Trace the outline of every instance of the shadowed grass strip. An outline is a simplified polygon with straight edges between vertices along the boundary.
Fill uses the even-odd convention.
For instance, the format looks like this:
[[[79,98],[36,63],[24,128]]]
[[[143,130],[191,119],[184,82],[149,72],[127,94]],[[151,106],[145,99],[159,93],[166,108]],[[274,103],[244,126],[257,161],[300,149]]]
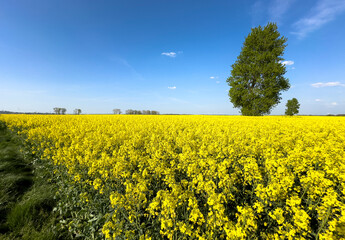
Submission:
[[[66,237],[56,231],[56,214],[52,211],[56,204],[56,200],[54,198],[56,190],[53,184],[49,183],[46,178],[49,174],[41,172],[47,170],[42,166],[37,167],[29,156],[24,155],[20,149],[24,149],[23,143],[19,137],[8,130],[3,122],[0,122],[0,239],[31,239],[33,240],[66,239]]]

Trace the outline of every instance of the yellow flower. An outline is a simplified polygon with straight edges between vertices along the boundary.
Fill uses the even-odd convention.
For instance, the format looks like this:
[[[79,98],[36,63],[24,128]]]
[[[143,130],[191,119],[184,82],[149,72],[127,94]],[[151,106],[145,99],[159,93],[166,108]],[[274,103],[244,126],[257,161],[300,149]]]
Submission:
[[[343,197],[345,193],[345,118],[323,117],[300,117],[288,118],[281,116],[249,117],[239,116],[133,116],[88,115],[80,116],[0,115],[0,119],[15,133],[25,138],[26,149],[51,165],[55,176],[63,181],[67,188],[77,193],[85,210],[94,213],[92,206],[100,206],[111,210],[103,225],[102,233],[106,239],[138,238],[137,232],[141,233],[140,239],[158,238],[177,239],[254,239],[259,237],[263,239],[306,239],[317,236],[321,239],[341,239],[345,220],[345,206]],[[68,223],[82,222],[86,219],[74,219]],[[320,227],[316,230],[311,228],[311,222]],[[159,229],[157,233],[149,232],[153,229]]]

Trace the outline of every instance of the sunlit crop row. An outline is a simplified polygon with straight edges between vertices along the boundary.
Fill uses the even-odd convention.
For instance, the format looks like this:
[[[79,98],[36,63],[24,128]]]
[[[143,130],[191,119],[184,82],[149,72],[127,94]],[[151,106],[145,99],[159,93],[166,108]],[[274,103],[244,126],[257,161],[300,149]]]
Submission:
[[[33,153],[56,164],[56,175],[67,174],[67,185],[78,190],[78,205],[110,207],[104,213],[100,234],[107,238],[126,239],[258,239],[345,239],[345,118],[337,117],[275,117],[209,116],[46,116],[2,115],[0,120],[5,121],[10,128],[26,137]]]

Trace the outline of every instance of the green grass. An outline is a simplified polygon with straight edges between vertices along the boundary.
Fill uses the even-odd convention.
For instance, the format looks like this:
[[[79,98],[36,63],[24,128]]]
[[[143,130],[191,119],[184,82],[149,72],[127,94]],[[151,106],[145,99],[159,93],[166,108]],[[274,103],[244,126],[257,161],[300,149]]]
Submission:
[[[55,186],[42,176],[48,175],[43,172],[45,168],[35,168],[30,157],[23,155],[21,151],[24,147],[20,138],[7,129],[4,123],[0,122],[0,239],[36,239],[48,240],[51,239],[66,239],[67,235],[57,231],[57,225],[56,214],[52,211],[56,204],[55,195]]]

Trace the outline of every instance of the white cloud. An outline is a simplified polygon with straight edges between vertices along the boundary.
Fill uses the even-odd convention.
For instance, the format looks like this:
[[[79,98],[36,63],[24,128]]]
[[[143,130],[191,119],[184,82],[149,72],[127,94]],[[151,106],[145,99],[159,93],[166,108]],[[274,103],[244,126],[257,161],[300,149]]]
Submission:
[[[337,102],[332,102],[331,105],[334,106],[338,105]]]
[[[217,84],[221,83],[219,82],[221,81],[216,81]]]
[[[176,88],[176,86],[172,86],[174,87],[168,87],[168,89],[173,90],[177,89]]]
[[[303,38],[309,33],[321,27],[327,23],[335,19],[336,16],[345,11],[345,0],[318,0],[315,7],[310,11],[309,15],[299,20],[292,25],[296,29],[292,33],[297,35],[299,38]]]
[[[211,76],[210,79],[215,79],[215,77],[213,76]]]
[[[339,82],[327,82],[325,83],[321,82],[317,82],[319,83],[315,83],[311,84],[311,86],[316,88],[325,87],[331,87],[338,86],[345,87],[345,84],[343,84]]]
[[[284,61],[280,61],[280,63],[284,65],[289,66],[294,64],[294,61],[288,60]]]
[[[315,99],[316,102],[320,102],[322,100],[320,99]]]
[[[160,54],[163,55],[170,57],[176,57],[177,54],[174,52],[164,52]]]

